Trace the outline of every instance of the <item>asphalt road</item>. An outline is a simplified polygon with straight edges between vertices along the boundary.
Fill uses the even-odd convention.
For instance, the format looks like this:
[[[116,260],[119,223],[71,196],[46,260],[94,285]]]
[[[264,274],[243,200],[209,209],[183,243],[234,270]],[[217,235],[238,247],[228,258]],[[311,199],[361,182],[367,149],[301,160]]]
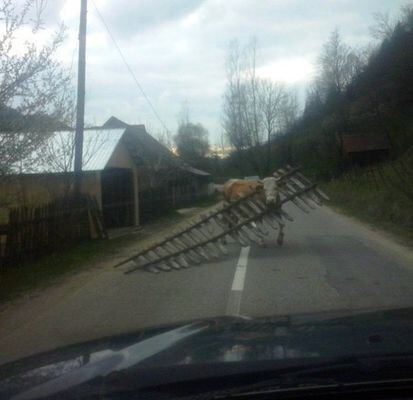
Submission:
[[[67,344],[170,322],[226,315],[264,316],[328,310],[413,306],[413,253],[352,220],[336,213],[325,207],[306,215],[290,206],[289,210],[296,220],[286,226],[285,246],[279,247],[275,244],[275,232],[268,237],[266,247],[253,246],[242,249],[234,243],[229,245],[230,256],[217,262],[157,275],[139,271],[129,275],[108,267],[68,289],[61,295],[40,299],[37,305],[25,304],[10,318],[0,320],[0,364],[27,355]]]

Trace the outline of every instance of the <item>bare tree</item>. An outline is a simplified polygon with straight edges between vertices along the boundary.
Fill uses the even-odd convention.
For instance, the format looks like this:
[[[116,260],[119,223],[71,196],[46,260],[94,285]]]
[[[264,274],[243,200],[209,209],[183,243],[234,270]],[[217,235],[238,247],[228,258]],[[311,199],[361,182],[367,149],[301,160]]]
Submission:
[[[55,172],[62,173],[64,180],[64,190],[65,194],[69,194],[73,187],[74,181],[74,176],[73,171],[74,167],[75,135],[74,131],[69,131],[59,131],[55,132],[43,141],[42,145],[36,150],[31,158],[32,164],[43,172]],[[83,148],[82,167],[86,167],[92,159],[101,149],[109,139],[109,134],[103,131],[98,134],[89,134],[86,130],[84,138]]]
[[[263,119],[260,110],[260,96],[261,82],[256,74],[257,41],[254,37],[244,50],[246,63],[245,71],[246,79],[246,96],[245,107],[247,128],[249,133],[248,137],[250,146],[256,146],[260,144],[264,138],[262,127]]]
[[[254,39],[242,50],[237,41],[231,43],[227,60],[227,85],[223,100],[223,127],[227,141],[237,154],[239,161],[238,163],[241,167],[249,163],[257,175],[263,176],[268,173],[271,159],[271,151],[272,141],[276,133],[286,129],[296,116],[297,108],[297,101],[295,97],[286,91],[283,85],[272,81],[259,78],[256,73],[257,55],[257,43]]]
[[[245,61],[241,50],[238,41],[234,40],[230,44],[226,62],[227,78],[227,85],[223,101],[223,127],[229,143],[235,150],[239,152],[248,148],[248,135],[247,128],[245,107],[247,96],[244,75]]]
[[[45,171],[61,172],[65,173],[73,171],[74,163],[74,158],[75,136],[74,131],[62,131],[54,133],[46,139],[42,145],[36,153],[43,160],[41,161]],[[103,147],[108,140],[108,134],[103,131],[98,134],[89,135],[86,130],[83,149],[82,166],[86,166],[97,152]]]
[[[271,159],[271,153],[272,141],[275,134],[280,128],[280,113],[282,104],[286,102],[287,98],[285,90],[283,86],[270,80],[264,80],[260,82],[260,88],[259,93],[260,97],[259,102],[262,119],[263,129],[266,135],[266,145],[267,149],[266,170],[268,171]]]
[[[411,2],[410,4],[406,4],[401,7],[401,15],[400,20],[403,25],[409,29],[413,29],[413,5]]]
[[[259,80],[256,75],[256,41],[252,40],[250,44],[243,49],[240,48],[238,41],[231,42],[226,63],[227,73],[227,86],[224,94],[223,113],[223,127],[229,143],[237,153],[241,169],[246,163],[250,164],[257,174],[262,175],[262,169],[259,145],[260,146],[263,138],[262,121],[262,115],[259,111]]]
[[[325,43],[318,61],[319,72],[317,82],[324,100],[330,93],[337,94],[342,93],[346,87],[351,81],[360,67],[360,60],[356,53],[347,45],[342,40],[339,32],[336,28],[331,34],[329,40]]]
[[[395,25],[393,21],[392,22],[388,12],[384,13],[378,12],[373,14],[374,24],[370,26],[369,30],[372,36],[377,40],[382,41],[391,37],[394,31]]]
[[[164,146],[170,151],[174,151],[174,147],[173,136],[172,132],[168,130],[161,130],[154,134],[155,138]]]
[[[299,105],[297,95],[295,91],[283,91],[281,98],[281,102],[279,108],[280,109],[278,117],[278,121],[279,131],[285,133],[290,130],[293,125],[298,117],[299,109]]]
[[[59,26],[46,45],[39,45],[37,39],[42,26],[41,16],[46,6],[46,0],[28,0],[20,7],[10,0],[0,0],[0,111],[1,115],[0,124],[0,175],[10,173],[10,168],[33,152],[47,136],[46,132],[54,129],[57,121],[65,123],[71,119],[72,113],[72,95],[70,75],[55,58],[56,51],[62,43],[64,38],[64,26]],[[20,41],[21,33],[28,28],[32,31],[31,40]],[[22,135],[21,132],[31,133]]]

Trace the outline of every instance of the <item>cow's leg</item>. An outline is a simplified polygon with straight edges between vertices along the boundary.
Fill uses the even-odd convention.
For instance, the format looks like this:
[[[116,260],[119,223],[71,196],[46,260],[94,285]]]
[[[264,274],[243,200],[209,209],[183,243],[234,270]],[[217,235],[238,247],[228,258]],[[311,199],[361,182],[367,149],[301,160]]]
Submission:
[[[284,237],[284,229],[285,225],[282,221],[278,223],[279,229],[278,231],[277,242],[278,245],[281,246],[283,245]]]
[[[223,212],[223,222],[226,227],[227,230],[231,230],[237,223],[237,220],[235,216],[229,212],[227,211],[228,212]],[[222,237],[221,242],[222,243],[226,245],[228,243],[225,237],[226,236]],[[239,234],[236,232],[234,232],[231,234],[236,236]]]
[[[226,223],[226,219],[221,216],[220,218],[222,226],[220,226],[224,229],[229,228],[229,224]],[[223,236],[220,240],[223,245],[227,245],[227,241],[226,236]]]
[[[269,206],[271,213],[274,216],[278,226],[278,233],[276,241],[279,246],[283,245],[284,237],[284,230],[285,224],[282,219],[282,216],[280,211],[281,209],[281,205],[279,197],[278,200],[276,204],[270,204]]]
[[[233,214],[229,214],[229,220],[231,221],[229,225],[230,230],[238,224],[238,218]],[[233,235],[237,238],[239,238],[240,234],[239,236],[238,230],[235,230],[233,233]]]

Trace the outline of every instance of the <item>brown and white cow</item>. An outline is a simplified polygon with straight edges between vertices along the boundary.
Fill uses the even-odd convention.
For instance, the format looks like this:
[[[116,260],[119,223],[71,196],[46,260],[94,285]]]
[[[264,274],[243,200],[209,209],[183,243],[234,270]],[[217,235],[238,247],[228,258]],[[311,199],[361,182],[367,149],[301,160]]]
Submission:
[[[232,179],[226,182],[223,187],[223,194],[226,201],[230,202],[234,202],[240,199],[248,196],[256,192],[258,196],[268,207],[280,208],[280,197],[276,178],[272,177],[268,177],[261,180],[252,180]],[[283,245],[284,231],[283,233],[284,223],[278,222],[279,229],[277,238],[277,242],[279,245]],[[280,220],[281,222],[281,215]]]

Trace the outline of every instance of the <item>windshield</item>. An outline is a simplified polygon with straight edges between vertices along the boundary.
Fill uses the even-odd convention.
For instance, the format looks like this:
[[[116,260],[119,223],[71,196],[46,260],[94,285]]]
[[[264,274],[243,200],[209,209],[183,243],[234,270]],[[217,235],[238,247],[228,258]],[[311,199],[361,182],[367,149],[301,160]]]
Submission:
[[[87,364],[91,370],[105,359],[110,361],[103,374],[141,364],[142,368],[209,363],[238,363],[379,353],[407,353],[413,350],[410,313],[396,310],[413,306],[413,3],[402,0],[316,1],[157,0],[145,1],[107,0],[0,0],[0,365],[70,345],[77,345],[36,366],[57,375]],[[396,346],[389,336],[397,335],[404,345]],[[117,335],[132,335],[118,342]]]

